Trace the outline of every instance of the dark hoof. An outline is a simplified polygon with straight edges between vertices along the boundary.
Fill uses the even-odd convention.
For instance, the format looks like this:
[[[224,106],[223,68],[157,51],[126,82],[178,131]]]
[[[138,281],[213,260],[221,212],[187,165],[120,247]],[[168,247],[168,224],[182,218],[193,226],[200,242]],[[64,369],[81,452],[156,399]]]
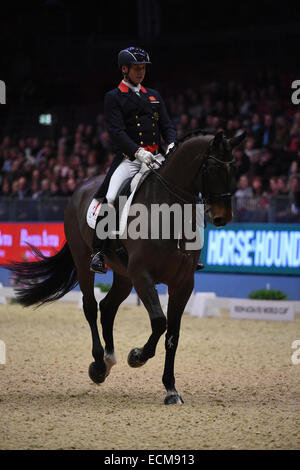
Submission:
[[[168,405],[173,404],[183,404],[184,402],[180,395],[177,393],[172,393],[174,394],[170,394],[165,397],[164,404]]]
[[[196,267],[196,271],[201,270],[205,268],[205,265],[204,264],[200,262],[201,263],[198,263]]]
[[[95,362],[92,362],[89,367],[88,374],[92,381],[98,384],[103,383],[106,377],[106,367],[104,371],[99,371],[99,369],[97,369],[96,364]]]
[[[129,366],[135,368],[140,367],[144,365],[146,361],[141,361],[140,358],[142,351],[143,351],[142,348],[135,348],[130,351],[130,352],[127,359]]]

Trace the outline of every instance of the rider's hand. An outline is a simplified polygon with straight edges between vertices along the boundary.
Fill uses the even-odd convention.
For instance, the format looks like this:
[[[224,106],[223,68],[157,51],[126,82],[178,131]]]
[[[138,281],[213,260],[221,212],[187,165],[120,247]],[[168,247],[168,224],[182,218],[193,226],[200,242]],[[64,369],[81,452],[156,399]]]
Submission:
[[[173,142],[169,144],[167,148],[166,153],[167,154],[172,150],[175,145],[175,143]]]
[[[141,147],[140,147],[135,154],[135,157],[141,162],[147,164],[149,164],[156,160],[152,153],[148,151]]]

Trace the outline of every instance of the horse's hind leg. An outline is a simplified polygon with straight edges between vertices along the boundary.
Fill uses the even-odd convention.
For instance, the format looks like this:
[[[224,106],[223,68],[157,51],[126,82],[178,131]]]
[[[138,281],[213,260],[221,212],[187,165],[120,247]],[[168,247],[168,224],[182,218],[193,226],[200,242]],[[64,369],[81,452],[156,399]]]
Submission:
[[[113,330],[113,326],[116,314],[121,303],[127,298],[131,291],[132,287],[132,283],[129,279],[114,272],[113,283],[108,293],[100,303],[99,306],[101,314],[101,319],[102,329],[105,346],[104,360],[106,364],[107,368],[106,374],[108,375],[112,366],[116,364],[116,360],[114,352]]]
[[[106,365],[104,361],[104,351],[100,339],[97,324],[97,314],[98,306],[94,294],[94,273],[89,270],[90,251],[87,246],[83,243],[81,238],[75,237],[76,232],[75,228],[68,236],[68,240],[72,254],[73,259],[76,266],[78,280],[80,288],[83,294],[83,310],[90,327],[92,336],[92,353],[94,360],[89,367],[89,377],[96,383],[102,383],[106,377]]]
[[[181,404],[184,402],[175,387],[174,366],[175,357],[178,344],[181,320],[184,309],[193,289],[194,283],[194,279],[192,279],[179,288],[171,289],[169,287],[169,298],[167,316],[168,322],[168,326],[165,341],[165,350],[166,350],[164,371],[162,380],[167,392],[164,403],[167,404]]]
[[[102,383],[105,379],[107,375],[107,370],[104,358],[104,351],[100,339],[97,324],[97,313],[98,307],[97,302],[94,296],[94,274],[89,271],[85,271],[84,276],[78,276],[80,287],[83,293],[83,310],[90,327],[92,336],[92,353],[94,360],[89,367],[89,377],[96,383]]]
[[[135,288],[139,296],[148,312],[150,319],[152,329],[152,333],[147,342],[143,348],[135,348],[129,353],[128,360],[128,364],[132,367],[140,367],[150,358],[154,357],[157,344],[161,336],[166,330],[166,318],[161,307],[158,294],[154,283],[150,275],[146,272],[141,272],[137,269],[131,271],[131,275],[133,271],[138,274],[132,275],[132,280]]]

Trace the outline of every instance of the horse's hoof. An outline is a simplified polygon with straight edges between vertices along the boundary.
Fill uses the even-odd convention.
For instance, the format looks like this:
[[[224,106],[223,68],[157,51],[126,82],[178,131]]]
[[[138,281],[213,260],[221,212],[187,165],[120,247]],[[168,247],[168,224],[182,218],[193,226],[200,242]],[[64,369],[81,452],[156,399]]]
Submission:
[[[96,364],[95,362],[92,362],[89,367],[89,368],[88,372],[89,376],[93,382],[98,384],[103,383],[107,375],[106,374],[106,367],[104,371],[99,371],[99,369],[97,369]]]
[[[173,404],[183,404],[184,402],[181,396],[177,393],[171,393],[173,394],[169,394],[165,397],[164,404],[168,405]]]
[[[107,377],[110,373],[111,368],[117,363],[116,359],[114,354],[105,354],[104,357],[104,361],[106,366],[106,370],[105,377]]]
[[[135,368],[140,367],[144,365],[146,361],[141,361],[139,358],[142,352],[142,348],[135,348],[131,350],[128,356],[127,363],[128,361],[129,366]]]

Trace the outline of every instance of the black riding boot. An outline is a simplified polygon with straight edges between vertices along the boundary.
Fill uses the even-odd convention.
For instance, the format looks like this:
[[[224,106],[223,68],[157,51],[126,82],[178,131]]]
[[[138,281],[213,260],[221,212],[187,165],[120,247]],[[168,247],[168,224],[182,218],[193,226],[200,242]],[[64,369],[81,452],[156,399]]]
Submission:
[[[94,239],[93,248],[93,252],[91,256],[90,270],[94,272],[103,273],[101,274],[106,274],[107,270],[106,269],[104,260],[103,255],[104,254],[103,249],[103,245],[105,241],[106,240],[99,240],[96,234],[95,233]],[[95,241],[96,237],[98,241]]]
[[[101,274],[106,274],[107,271],[105,265],[104,258],[103,258],[106,240],[107,239],[100,239],[97,235],[96,230],[98,222],[101,220],[102,216],[98,216],[96,222],[95,230],[94,232],[93,247],[92,245],[93,252],[91,256],[90,270],[94,272],[103,273]]]

